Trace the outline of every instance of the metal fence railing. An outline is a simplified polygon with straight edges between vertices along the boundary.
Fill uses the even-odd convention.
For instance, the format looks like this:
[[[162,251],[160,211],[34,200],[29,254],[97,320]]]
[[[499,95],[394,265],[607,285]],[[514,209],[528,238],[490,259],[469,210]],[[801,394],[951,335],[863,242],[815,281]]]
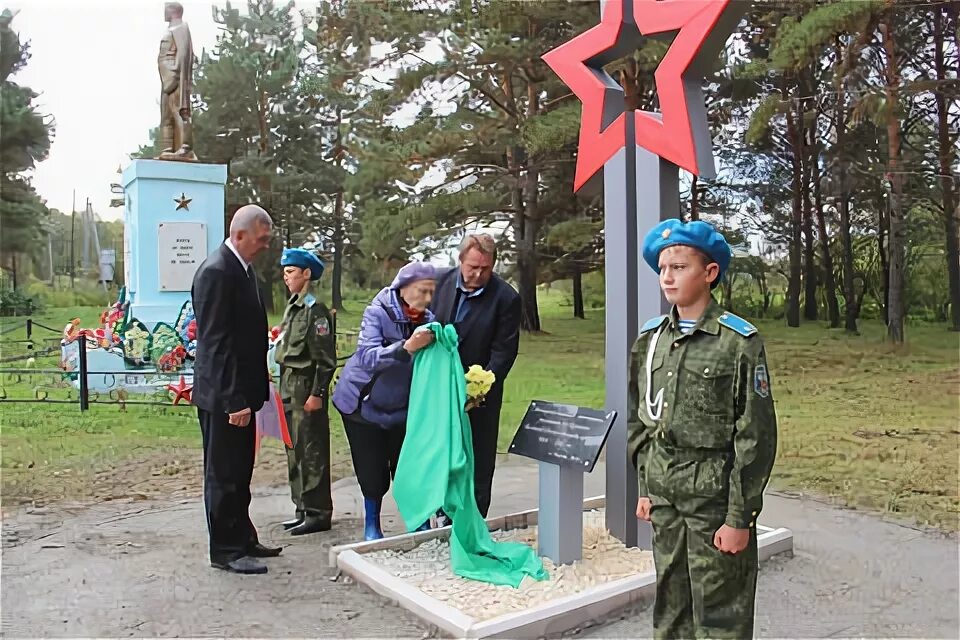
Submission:
[[[77,367],[71,370],[60,368],[25,366],[0,367],[0,404],[16,403],[69,404],[78,406],[81,412],[89,411],[92,405],[119,405],[123,408],[129,405],[192,407],[191,402],[173,403],[170,396],[175,392],[165,384],[177,382],[183,374],[190,375],[190,371],[167,371],[155,368],[145,368],[110,370],[90,370],[88,350],[82,346],[77,351]],[[0,332],[0,364],[25,363],[46,356],[59,355],[62,332],[27,317],[23,322],[4,327]],[[39,378],[47,377],[47,385],[33,385],[32,394],[9,394],[7,388],[35,382]],[[127,389],[130,384],[144,386],[145,379],[153,382],[153,390],[149,392],[132,393]],[[18,329],[25,329],[26,339],[8,339],[8,335]],[[343,365],[351,354],[337,358],[338,366],[334,378],[335,382]],[[66,398],[50,397],[53,388],[66,390]],[[22,353],[9,354],[9,345],[22,346]],[[55,333],[56,337],[37,337],[37,330]],[[337,337],[355,340],[355,333]],[[346,346],[338,339],[338,346]]]

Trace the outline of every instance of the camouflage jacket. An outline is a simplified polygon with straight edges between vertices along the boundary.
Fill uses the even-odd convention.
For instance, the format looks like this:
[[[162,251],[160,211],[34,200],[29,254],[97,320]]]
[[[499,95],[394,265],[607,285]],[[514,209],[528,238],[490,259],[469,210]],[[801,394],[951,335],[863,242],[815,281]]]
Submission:
[[[762,507],[762,495],[770,476],[777,447],[777,424],[763,342],[754,326],[723,309],[712,299],[703,316],[688,335],[679,330],[676,309],[645,324],[632,348],[629,377],[628,452],[638,470],[639,496],[647,496],[646,464],[656,439],[662,452],[730,457],[729,478],[722,485],[728,487],[726,524],[738,528],[746,528],[754,523]],[[648,411],[647,368],[648,345],[659,334],[650,365],[652,383],[649,396],[651,407]],[[661,414],[657,416],[657,393],[662,392]]]
[[[310,394],[324,398],[336,367],[336,347],[331,314],[324,304],[318,301],[308,289],[305,293],[292,295],[285,309],[281,327],[281,336],[275,349],[275,360],[282,368],[285,374],[294,375],[305,375],[311,377]],[[288,389],[287,375],[281,379],[281,395],[286,398],[291,396],[292,390]]]

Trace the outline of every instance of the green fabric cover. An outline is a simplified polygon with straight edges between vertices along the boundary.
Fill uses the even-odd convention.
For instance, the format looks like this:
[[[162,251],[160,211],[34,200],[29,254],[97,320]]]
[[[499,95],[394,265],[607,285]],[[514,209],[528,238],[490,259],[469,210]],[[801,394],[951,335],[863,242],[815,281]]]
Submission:
[[[458,338],[455,327],[434,322],[427,325],[437,338],[431,345],[417,352],[414,362],[405,439],[403,444],[393,485],[393,494],[408,531],[415,530],[441,507],[453,521],[450,542],[452,570],[458,576],[490,583],[518,587],[526,574],[537,580],[547,579],[548,575],[534,549],[525,544],[512,542],[494,543],[476,504],[474,492],[474,461],[469,419],[464,409],[466,402],[466,382],[458,351]]]

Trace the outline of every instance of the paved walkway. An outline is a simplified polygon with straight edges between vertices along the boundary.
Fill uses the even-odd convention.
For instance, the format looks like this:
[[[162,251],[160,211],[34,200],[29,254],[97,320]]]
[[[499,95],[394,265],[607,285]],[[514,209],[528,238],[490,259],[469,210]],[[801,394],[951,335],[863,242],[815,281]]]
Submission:
[[[284,545],[283,556],[269,560],[270,573],[265,576],[237,576],[211,570],[206,563],[206,536],[202,505],[200,500],[111,502],[74,511],[42,509],[8,518],[3,524],[2,636],[7,637],[173,636],[282,637],[420,637],[429,632],[412,615],[359,586],[332,580],[336,570],[327,565],[328,547],[360,538],[362,526],[362,500],[353,477],[335,484],[336,523],[333,531],[295,539],[285,535],[278,523],[290,516],[292,507],[285,488],[256,492],[251,512],[265,544]],[[771,561],[762,569],[757,634],[769,637],[892,636],[909,637],[957,637],[960,624],[958,613],[958,552],[956,540],[888,523],[873,517],[812,502],[771,496],[761,522],[795,530],[797,557]],[[524,459],[504,457],[496,473],[492,517],[536,507],[537,466]],[[580,633],[592,637],[644,637],[650,634],[649,612],[642,608]],[[603,467],[585,478],[585,496],[603,494]],[[386,531],[402,530],[391,499],[384,506]]]

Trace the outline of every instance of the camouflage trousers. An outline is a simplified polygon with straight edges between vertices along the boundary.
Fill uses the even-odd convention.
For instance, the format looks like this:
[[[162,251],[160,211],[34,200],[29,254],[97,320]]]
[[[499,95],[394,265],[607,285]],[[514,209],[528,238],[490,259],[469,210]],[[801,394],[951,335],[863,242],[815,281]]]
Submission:
[[[292,502],[296,505],[297,516],[311,515],[330,519],[333,513],[331,488],[329,417],[325,406],[322,410],[306,413],[301,405],[294,404],[295,408],[285,411],[293,447],[286,449],[288,465],[288,476]]]
[[[654,637],[659,639],[688,638],[753,638],[754,609],[758,564],[756,528],[751,527],[750,540],[746,549],[737,555],[720,552],[714,545],[714,534],[725,522],[725,504],[717,504],[712,508],[699,504],[694,512],[690,512],[656,498],[650,511],[654,535],[653,551],[657,575],[656,600],[653,613]]]

